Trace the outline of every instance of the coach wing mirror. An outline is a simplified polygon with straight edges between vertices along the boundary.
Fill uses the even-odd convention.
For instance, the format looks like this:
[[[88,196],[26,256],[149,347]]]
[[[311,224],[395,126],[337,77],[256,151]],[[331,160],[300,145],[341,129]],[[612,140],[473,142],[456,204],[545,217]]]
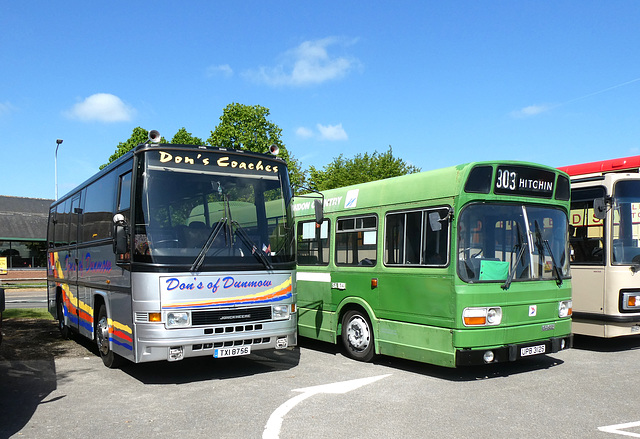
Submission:
[[[324,220],[323,211],[323,204],[321,200],[315,198],[314,202],[315,220],[316,224],[322,224]]]
[[[606,202],[605,198],[596,198],[593,205],[594,207],[594,217],[601,220],[605,219],[607,209]]]
[[[114,230],[114,253],[119,254],[125,254],[128,250],[127,234],[126,225],[126,221],[125,217],[121,214],[117,214],[113,216]]]

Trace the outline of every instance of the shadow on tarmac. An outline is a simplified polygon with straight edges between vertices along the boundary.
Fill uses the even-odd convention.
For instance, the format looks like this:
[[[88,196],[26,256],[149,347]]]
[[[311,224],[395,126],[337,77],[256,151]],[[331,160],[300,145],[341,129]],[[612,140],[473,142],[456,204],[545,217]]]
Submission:
[[[46,397],[56,389],[57,379],[62,378],[57,375],[53,358],[45,360],[6,361],[0,362],[0,412],[2,421],[0,423],[0,438],[8,438],[22,429],[30,420],[38,406],[51,401],[45,401]]]
[[[573,348],[583,350],[595,352],[618,352],[630,350],[640,349],[640,335],[624,336],[612,338],[602,338],[576,334],[574,337],[574,343]]]
[[[277,371],[288,370],[298,365],[300,358],[300,351],[298,346],[290,349],[258,351],[246,356],[217,359],[210,357],[203,357],[189,358],[174,362],[132,363],[127,361],[119,368],[125,373],[145,384],[183,384],[201,381],[220,380],[254,375]]]
[[[451,381],[472,381],[495,378],[506,377],[511,375],[546,369],[563,364],[562,360],[546,355],[540,355],[509,363],[500,363],[476,366],[467,366],[456,368],[451,368],[381,355],[374,357],[372,363],[413,373]],[[298,336],[298,346],[336,355],[344,355],[339,345],[319,341]]]

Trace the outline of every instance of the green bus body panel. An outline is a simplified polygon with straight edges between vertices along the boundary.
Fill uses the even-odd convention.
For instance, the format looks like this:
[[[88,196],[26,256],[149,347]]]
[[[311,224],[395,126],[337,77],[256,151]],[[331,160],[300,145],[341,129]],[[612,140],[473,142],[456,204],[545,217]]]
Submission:
[[[566,278],[560,287],[554,280],[514,281],[506,291],[501,288],[503,282],[490,280],[502,275],[504,267],[496,264],[487,268],[487,282],[465,283],[458,276],[456,269],[456,241],[457,219],[462,208],[468,203],[497,201],[559,207],[568,213],[569,202],[531,197],[465,193],[464,186],[470,170],[477,165],[496,165],[505,163],[484,162],[463,165],[324,191],[324,214],[331,222],[330,264],[326,266],[298,265],[298,273],[325,276],[322,281],[297,279],[299,318],[298,323],[299,335],[333,343],[339,338],[342,313],[350,307],[359,306],[367,312],[373,327],[376,353],[450,367],[456,366],[456,351],[486,349],[571,335],[571,318],[558,319],[558,302],[571,299],[571,281]],[[386,213],[391,212],[432,207],[450,207],[453,211],[453,220],[450,224],[449,262],[446,267],[396,267],[384,265],[384,222]],[[373,214],[378,217],[377,244],[376,266],[335,266],[335,218]],[[464,327],[461,314],[465,307],[501,306],[502,320],[499,326]],[[313,220],[313,205],[307,197],[293,204],[296,222]],[[344,209],[345,199],[357,191],[357,205]],[[551,169],[537,164],[516,162],[520,165]],[[377,279],[378,288],[372,288],[371,279]],[[535,306],[535,315],[530,315],[531,306]]]

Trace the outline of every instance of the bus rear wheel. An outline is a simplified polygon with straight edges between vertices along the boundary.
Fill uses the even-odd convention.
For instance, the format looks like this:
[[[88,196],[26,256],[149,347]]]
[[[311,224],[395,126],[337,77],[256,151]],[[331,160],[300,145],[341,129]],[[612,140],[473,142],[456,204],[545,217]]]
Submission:
[[[342,321],[341,339],[347,355],[353,359],[366,362],[370,361],[374,355],[374,338],[371,324],[366,314],[358,310],[349,310],[344,315]]]
[[[98,318],[95,330],[95,338],[99,354],[105,366],[112,368],[117,368],[121,362],[121,358],[110,349],[109,338],[109,331],[108,318],[105,305],[103,303],[99,309]]]

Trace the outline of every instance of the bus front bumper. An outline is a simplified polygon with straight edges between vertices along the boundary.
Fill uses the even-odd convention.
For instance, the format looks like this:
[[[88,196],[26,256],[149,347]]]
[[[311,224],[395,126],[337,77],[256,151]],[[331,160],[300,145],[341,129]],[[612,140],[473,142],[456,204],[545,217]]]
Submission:
[[[563,337],[554,337],[549,339],[519,344],[511,344],[504,346],[491,348],[469,349],[462,349],[456,350],[456,366],[467,366],[516,361],[533,356],[555,353],[573,347],[573,333]]]
[[[136,325],[139,335],[136,346],[136,355],[135,362],[165,361],[176,361],[186,358],[208,356],[218,358],[250,354],[257,351],[273,349],[284,349],[291,348],[297,345],[297,330],[293,324],[298,322],[295,316],[292,320],[264,323],[260,331],[230,332],[219,334],[203,334],[204,328],[194,328],[168,331],[163,329],[163,325]]]

